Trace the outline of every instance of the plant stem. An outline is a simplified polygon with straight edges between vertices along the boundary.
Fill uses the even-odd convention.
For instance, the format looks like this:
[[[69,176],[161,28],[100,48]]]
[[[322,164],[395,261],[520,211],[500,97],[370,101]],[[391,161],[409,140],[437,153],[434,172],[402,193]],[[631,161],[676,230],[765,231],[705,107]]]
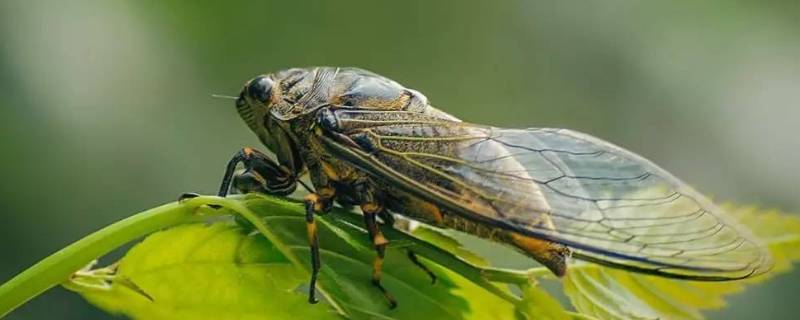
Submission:
[[[204,216],[194,213],[199,203],[193,203],[193,199],[181,204],[175,203],[165,205],[142,212],[108,226],[81,239],[47,257],[0,286],[0,318],[5,316],[19,306],[48,289],[65,281],[75,272],[85,266],[90,262],[127,243],[164,228],[184,223],[204,221],[209,215]]]

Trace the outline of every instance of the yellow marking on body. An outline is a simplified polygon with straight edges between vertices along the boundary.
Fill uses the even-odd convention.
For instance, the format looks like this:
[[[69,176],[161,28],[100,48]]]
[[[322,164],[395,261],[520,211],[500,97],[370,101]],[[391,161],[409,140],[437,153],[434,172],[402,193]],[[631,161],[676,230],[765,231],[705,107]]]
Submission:
[[[439,208],[435,205],[429,202],[421,201],[418,205],[420,210],[425,214],[431,216],[436,223],[439,224],[443,223],[443,216]]]
[[[319,202],[320,198],[320,196],[314,193],[311,193],[303,197],[305,201],[311,201],[309,202],[315,203]]]
[[[516,233],[510,233],[510,237],[511,243],[551,270],[557,276],[561,277],[565,275],[567,267],[566,263],[566,259],[569,255],[570,250],[566,247],[560,244],[527,236]]]
[[[316,233],[317,233],[316,225],[313,221],[312,223],[307,223],[307,232],[309,243],[313,245],[314,243],[315,238],[317,237]]]
[[[320,165],[323,172],[328,178],[334,181],[340,181],[341,179],[337,170],[329,163],[324,161],[320,161]]]
[[[361,207],[362,211],[366,214],[373,214],[379,212],[383,208],[379,205],[375,203],[366,203],[361,205]]]
[[[412,141],[460,141],[478,139],[486,139],[486,137],[471,135],[466,135],[443,137],[430,138],[430,137],[402,136],[394,136],[380,135],[375,133],[371,130],[367,129],[366,132],[376,138],[381,139],[391,140]],[[360,122],[373,122],[380,123],[379,121],[361,120],[352,120],[348,119],[347,121]],[[413,122],[413,124],[438,124],[434,122],[429,123],[419,122]],[[400,122],[396,124],[404,124],[406,123]]]
[[[517,233],[511,233],[512,240],[515,244],[521,248],[525,249],[525,251],[535,255],[540,255],[545,254],[549,247],[551,242],[534,238],[521,235]]]
[[[395,124],[435,124],[439,125],[443,123],[440,121],[413,121],[391,120],[377,120],[365,119],[347,118],[341,120],[344,122],[348,122],[370,124],[384,124],[388,125]],[[474,136],[470,138],[475,138]],[[406,137],[409,138],[411,137]]]
[[[321,198],[326,199],[330,199],[334,197],[335,193],[335,189],[330,187],[321,187],[317,192]]]
[[[311,202],[313,206],[313,210],[316,212],[320,212],[324,210],[322,198],[319,195],[312,193],[307,195],[304,198],[305,201],[307,201]]]
[[[383,262],[383,258],[376,256],[373,262],[373,280],[379,280],[381,277]]]
[[[373,239],[373,243],[375,247],[378,247],[383,246],[388,244],[389,242],[382,234],[379,230],[378,232]]]

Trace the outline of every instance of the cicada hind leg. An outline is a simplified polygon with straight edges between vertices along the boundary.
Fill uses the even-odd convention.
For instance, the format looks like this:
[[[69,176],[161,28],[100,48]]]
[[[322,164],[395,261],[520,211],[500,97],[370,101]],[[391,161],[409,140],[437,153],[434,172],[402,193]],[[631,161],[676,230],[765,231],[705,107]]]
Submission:
[[[371,189],[364,184],[356,186],[357,193],[362,197],[362,202],[360,206],[363,214],[365,225],[367,229],[374,248],[377,253],[373,261],[373,267],[371,281],[374,286],[379,289],[392,309],[397,307],[397,301],[381,283],[383,262],[385,257],[385,252],[389,242],[382,233],[379,227],[376,217],[388,215],[384,206],[374,195]]]

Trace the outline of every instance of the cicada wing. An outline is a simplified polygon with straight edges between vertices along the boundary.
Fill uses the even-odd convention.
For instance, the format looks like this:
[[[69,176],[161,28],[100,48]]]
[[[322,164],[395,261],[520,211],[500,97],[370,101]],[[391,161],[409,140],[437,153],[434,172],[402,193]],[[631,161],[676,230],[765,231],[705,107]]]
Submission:
[[[337,123],[323,139],[331,152],[368,172],[374,177],[470,219],[534,237],[557,242],[571,247],[579,258],[614,266],[671,277],[710,280],[738,279],[765,272],[770,266],[769,253],[749,232],[698,192],[646,159],[622,148],[585,134],[563,129],[503,129],[443,120],[411,113],[350,111],[329,111]]]

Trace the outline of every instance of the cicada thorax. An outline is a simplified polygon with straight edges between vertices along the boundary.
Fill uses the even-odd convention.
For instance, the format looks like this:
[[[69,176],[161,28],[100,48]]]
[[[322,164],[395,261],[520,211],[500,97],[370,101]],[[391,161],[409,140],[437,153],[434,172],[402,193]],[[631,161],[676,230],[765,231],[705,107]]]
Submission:
[[[281,71],[270,75],[276,82],[276,91],[273,96],[271,111],[277,118],[288,120],[313,113],[322,106],[345,107],[367,110],[384,111],[404,111],[424,113],[451,120],[456,120],[456,118],[430,106],[426,97],[417,91],[405,87],[390,79],[362,69],[352,68],[319,67],[315,68],[300,68]]]

